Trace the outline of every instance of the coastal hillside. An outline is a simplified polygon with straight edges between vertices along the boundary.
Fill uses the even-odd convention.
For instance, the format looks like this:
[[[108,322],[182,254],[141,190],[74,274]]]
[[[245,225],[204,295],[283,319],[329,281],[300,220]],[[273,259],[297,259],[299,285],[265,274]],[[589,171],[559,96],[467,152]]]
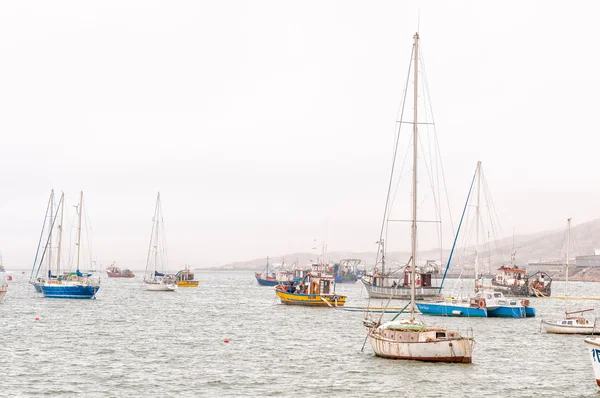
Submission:
[[[516,253],[516,261],[518,265],[523,266],[530,262],[562,259],[566,254],[566,229],[560,229],[524,235],[514,235],[514,249]],[[570,258],[580,255],[593,254],[595,249],[600,249],[600,219],[572,226],[572,241]],[[482,265],[482,272],[492,272],[499,266],[509,262],[513,246],[513,236],[481,244],[480,261]],[[361,266],[366,265],[368,269],[375,263],[376,252],[335,251],[326,253],[326,259],[330,262],[335,262],[341,259],[352,258],[361,259]],[[274,264],[285,262],[290,265],[295,262],[302,265],[318,261],[318,255],[313,253],[302,252],[269,256],[269,263]],[[265,256],[244,261],[230,263],[212,268],[216,270],[253,270],[258,271],[264,268],[267,260]],[[449,273],[456,274],[461,270],[459,261],[463,264],[473,263],[474,253],[474,247],[456,250]],[[391,252],[387,254],[389,263],[404,264],[410,257],[409,252]],[[440,259],[439,249],[420,253],[423,259]],[[449,249],[444,249],[443,256],[445,262],[449,253]],[[459,260],[459,253],[463,254]]]

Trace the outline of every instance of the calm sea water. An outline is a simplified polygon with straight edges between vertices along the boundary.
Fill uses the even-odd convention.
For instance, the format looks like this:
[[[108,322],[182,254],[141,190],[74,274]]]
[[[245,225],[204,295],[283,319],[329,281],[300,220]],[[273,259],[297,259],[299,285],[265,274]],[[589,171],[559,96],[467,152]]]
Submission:
[[[200,288],[181,288],[175,293],[146,292],[140,279],[104,279],[96,300],[45,299],[38,296],[27,282],[28,276],[14,273],[9,292],[0,306],[0,396],[30,396],[35,395],[113,397],[136,396],[329,396],[398,396],[417,397],[440,396],[491,396],[514,397],[599,396],[583,337],[550,335],[540,332],[540,319],[560,316],[565,302],[552,299],[532,299],[538,313],[535,319],[459,319],[421,316],[428,323],[472,331],[476,342],[472,364],[438,364],[382,359],[374,356],[368,343],[361,354],[366,332],[361,322],[363,313],[337,309],[290,307],[279,304],[272,287],[258,287],[251,272],[197,272]],[[348,295],[347,306],[366,306],[366,293],[360,283],[338,285],[337,292]],[[569,284],[571,294],[579,296],[598,296],[599,283],[574,282]],[[574,308],[595,308],[597,301],[569,301]],[[554,294],[562,294],[563,283],[554,281]]]

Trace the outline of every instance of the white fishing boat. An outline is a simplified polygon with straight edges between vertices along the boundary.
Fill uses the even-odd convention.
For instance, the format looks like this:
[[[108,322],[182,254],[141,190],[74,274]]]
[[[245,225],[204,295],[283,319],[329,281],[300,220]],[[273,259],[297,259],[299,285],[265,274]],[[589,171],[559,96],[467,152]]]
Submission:
[[[569,256],[571,232],[571,218],[569,218],[567,224],[567,245],[565,271],[565,305],[564,318],[556,321],[547,321],[542,319],[541,323],[543,328],[547,333],[560,334],[585,334],[600,333],[600,327],[598,327],[583,316],[584,311],[585,312],[593,311],[593,309],[589,309],[573,311],[568,311],[568,292],[569,260]]]
[[[600,337],[596,336],[588,337],[584,340],[588,345],[587,347],[589,352],[593,370],[597,385],[600,386]]]
[[[164,239],[163,217],[160,196],[158,192],[153,220],[153,225],[147,259],[144,283],[146,290],[151,291],[175,291],[178,287],[175,275],[169,274],[165,271],[168,269],[168,262]]]
[[[414,116],[412,122],[413,127],[412,148],[413,165],[412,169],[411,238],[411,254],[410,267],[411,271],[410,286],[410,317],[406,319],[396,319],[400,314],[390,321],[381,324],[382,313],[377,321],[365,319],[364,324],[367,328],[367,337],[375,355],[386,358],[413,360],[445,362],[471,363],[473,346],[474,342],[472,338],[462,336],[458,331],[448,330],[442,327],[428,326],[415,319],[416,274],[417,248],[417,208],[417,164],[419,143],[418,138],[417,102],[418,92],[419,36],[417,32],[414,37],[413,51],[414,69]],[[388,199],[390,193],[388,188]]]

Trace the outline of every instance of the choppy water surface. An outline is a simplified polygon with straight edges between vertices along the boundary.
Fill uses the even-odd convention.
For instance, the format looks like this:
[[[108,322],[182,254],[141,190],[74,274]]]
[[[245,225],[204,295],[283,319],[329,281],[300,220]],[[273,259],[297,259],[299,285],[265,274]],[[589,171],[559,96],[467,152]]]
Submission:
[[[365,333],[361,312],[320,308],[289,307],[279,304],[272,287],[258,287],[251,272],[197,272],[200,288],[180,288],[176,293],[148,292],[143,289],[141,279],[104,279],[97,300],[44,299],[38,296],[27,282],[27,276],[14,273],[9,292],[0,306],[0,396],[36,395],[73,396],[85,393],[89,396],[363,396],[532,396],[599,396],[583,337],[551,335],[540,332],[540,318],[560,318],[565,302],[552,299],[532,299],[539,316],[528,319],[470,319],[422,317],[427,323],[473,331],[476,342],[472,364],[438,364],[382,359],[374,356],[368,343],[361,354]],[[360,283],[338,285],[337,292],[348,295],[347,306],[366,306],[366,293]],[[573,282],[569,285],[572,296],[598,296],[600,283]],[[575,309],[594,308],[596,301],[569,301]],[[562,294],[563,283],[554,281],[554,294]]]

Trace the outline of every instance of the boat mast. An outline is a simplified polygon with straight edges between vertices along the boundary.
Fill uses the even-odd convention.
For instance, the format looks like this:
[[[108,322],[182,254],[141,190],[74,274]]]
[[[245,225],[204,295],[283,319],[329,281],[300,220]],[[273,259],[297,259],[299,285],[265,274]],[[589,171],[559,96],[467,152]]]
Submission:
[[[51,191],[50,202],[50,221],[49,219],[50,224],[49,225],[51,226],[50,231],[48,245],[48,263],[47,261],[48,270],[51,270],[52,260],[52,243],[53,227],[52,229],[53,224],[54,204],[54,190]]]
[[[79,270],[80,260],[80,252],[81,230],[81,223],[83,204],[83,193],[84,192],[80,191],[80,200],[78,208],[78,213],[79,217],[78,224],[78,228],[77,249],[77,268],[75,269]]]
[[[60,263],[61,257],[62,235],[63,228],[64,206],[64,192],[61,192],[61,198],[59,204],[61,207],[61,215],[60,222],[58,226],[59,232],[58,240],[57,257],[57,278],[59,274],[60,276]]]
[[[155,273],[158,267],[158,262],[157,262],[159,247],[158,242],[159,238],[160,208],[160,193],[158,193],[157,199],[157,203],[155,215],[156,220],[155,239]]]
[[[566,256],[567,258],[565,270],[566,274],[565,281],[565,315],[567,312],[567,304],[568,286],[569,264],[569,250],[570,246],[571,228],[571,218],[568,218],[568,222],[567,243],[567,247]]]
[[[481,165],[481,161],[478,161],[477,166],[477,190],[476,213],[476,235],[475,258],[475,282],[476,284],[479,276],[479,241],[480,207],[480,199]]]
[[[416,241],[417,227],[416,223],[417,217],[417,176],[418,132],[417,116],[418,86],[418,45],[419,35],[417,31],[414,36],[414,109],[413,132],[413,175],[412,188],[413,192],[412,215],[411,257],[412,261],[411,286],[411,306],[410,321],[414,322],[415,292],[416,264]]]

